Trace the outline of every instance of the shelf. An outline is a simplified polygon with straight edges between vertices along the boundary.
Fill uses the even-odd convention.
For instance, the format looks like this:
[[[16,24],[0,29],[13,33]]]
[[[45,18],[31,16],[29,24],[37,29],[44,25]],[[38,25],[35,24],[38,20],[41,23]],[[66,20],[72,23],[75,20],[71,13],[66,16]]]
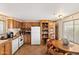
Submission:
[[[24,31],[27,32],[32,32],[30,31]]]
[[[48,33],[44,34],[41,35],[48,35]]]
[[[48,37],[44,37],[41,39],[48,39]]]
[[[46,44],[46,39],[48,39],[49,35],[49,20],[42,20],[41,23],[41,36],[44,44],[45,42]]]

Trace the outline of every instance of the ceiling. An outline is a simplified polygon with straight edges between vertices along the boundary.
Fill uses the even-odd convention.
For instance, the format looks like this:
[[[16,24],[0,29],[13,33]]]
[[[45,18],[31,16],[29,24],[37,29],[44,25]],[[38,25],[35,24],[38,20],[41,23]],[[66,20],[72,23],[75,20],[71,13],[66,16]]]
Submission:
[[[54,19],[56,18],[56,16],[61,14],[65,16],[69,15],[78,11],[79,11],[79,4],[77,3],[0,3],[0,13],[10,16],[20,19],[25,20],[38,20],[43,18]]]

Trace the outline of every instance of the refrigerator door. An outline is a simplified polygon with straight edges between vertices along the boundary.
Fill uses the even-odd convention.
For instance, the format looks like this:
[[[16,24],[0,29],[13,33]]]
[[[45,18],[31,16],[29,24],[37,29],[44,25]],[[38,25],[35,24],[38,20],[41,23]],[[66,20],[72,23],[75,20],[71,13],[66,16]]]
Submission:
[[[40,27],[31,27],[31,44],[34,45],[40,45]]]

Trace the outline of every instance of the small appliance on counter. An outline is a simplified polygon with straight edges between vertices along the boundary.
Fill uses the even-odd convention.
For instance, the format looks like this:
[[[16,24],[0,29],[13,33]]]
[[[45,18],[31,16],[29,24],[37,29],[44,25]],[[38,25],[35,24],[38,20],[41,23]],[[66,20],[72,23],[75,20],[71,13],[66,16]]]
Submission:
[[[8,32],[7,34],[7,38],[13,38],[13,34],[14,36],[13,32]]]
[[[22,35],[24,33],[21,31],[19,31],[19,34]]]

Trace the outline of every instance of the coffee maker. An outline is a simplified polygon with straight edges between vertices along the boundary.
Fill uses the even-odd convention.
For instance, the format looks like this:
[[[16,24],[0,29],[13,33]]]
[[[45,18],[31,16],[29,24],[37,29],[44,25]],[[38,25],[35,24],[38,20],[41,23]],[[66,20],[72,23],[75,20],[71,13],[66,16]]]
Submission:
[[[13,38],[13,32],[8,32],[7,34],[7,38]]]

